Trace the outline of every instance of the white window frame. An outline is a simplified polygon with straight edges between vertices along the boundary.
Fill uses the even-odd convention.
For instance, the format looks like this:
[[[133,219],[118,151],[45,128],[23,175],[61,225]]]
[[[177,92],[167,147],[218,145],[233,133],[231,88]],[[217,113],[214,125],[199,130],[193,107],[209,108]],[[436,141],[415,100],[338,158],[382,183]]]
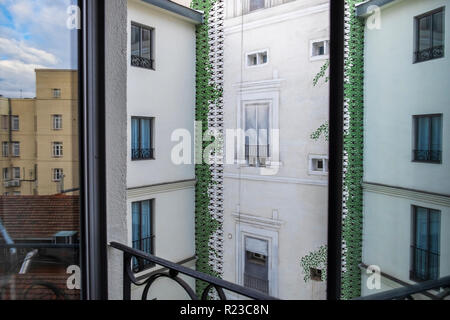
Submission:
[[[327,155],[309,155],[308,167],[308,171],[310,175],[328,175],[328,161],[329,159]],[[314,170],[314,160],[323,160],[323,162],[324,166],[322,171],[318,171]]]
[[[9,143],[7,142],[2,142],[2,156],[5,157],[9,157]]]
[[[239,218],[237,213],[234,214],[236,221],[236,253],[235,257],[236,265],[236,282],[240,285],[244,285],[245,255],[245,238],[250,237],[267,241],[268,243],[268,262],[269,270],[268,274],[269,284],[269,295],[276,297],[278,296],[278,268],[279,262],[278,255],[279,257],[278,246],[278,229],[281,225],[280,221],[276,220],[272,221],[269,219],[264,219],[268,222],[262,222],[262,219],[258,219],[257,223],[261,223],[266,224],[267,229],[261,227],[257,225],[252,225],[251,220],[253,216],[248,216],[244,215]],[[248,222],[245,222],[246,217],[250,217]]]
[[[280,143],[279,134],[279,102],[280,90],[282,79],[275,79],[271,80],[267,80],[254,82],[242,83],[235,85],[238,89],[237,100],[237,122],[236,126],[238,130],[236,157],[236,164],[240,166],[248,166],[245,159],[245,106],[251,104],[267,104],[269,107],[269,142],[270,146],[269,157],[266,163],[266,168],[273,168],[281,166],[279,150]]]
[[[21,178],[21,171],[19,167],[15,167],[13,168],[12,169],[12,173],[13,175],[12,180],[20,180]],[[18,176],[17,174],[18,172]]]
[[[63,115],[57,114],[56,114],[52,116],[53,120],[53,130],[61,130],[63,129],[62,116]],[[59,124],[59,126],[56,125]]]
[[[52,149],[53,157],[58,158],[64,157],[63,156],[63,143],[61,142],[53,142]]]
[[[15,157],[20,157],[20,142],[12,142],[12,156]]]
[[[53,171],[53,181],[56,182],[60,182],[62,180],[64,173],[63,169],[59,168],[54,168]],[[59,179],[57,173],[57,172],[59,172]]]
[[[54,98],[61,98],[61,89],[59,88],[54,88],[52,89],[53,97]]]
[[[20,127],[19,116],[11,116],[11,131],[19,131],[20,129]]]
[[[310,60],[313,61],[329,59],[330,46],[328,38],[324,38],[320,39],[310,40]],[[314,55],[314,44],[319,42],[324,42],[324,54],[322,55]]]
[[[261,67],[265,66],[269,64],[269,50],[267,49],[263,49],[259,50],[248,52],[245,55],[245,64],[246,68],[254,68]],[[250,55],[256,55],[257,59],[257,64],[253,65],[250,65],[248,60]],[[259,63],[260,61],[260,57],[259,55],[263,53],[265,53],[267,57],[266,62]]]

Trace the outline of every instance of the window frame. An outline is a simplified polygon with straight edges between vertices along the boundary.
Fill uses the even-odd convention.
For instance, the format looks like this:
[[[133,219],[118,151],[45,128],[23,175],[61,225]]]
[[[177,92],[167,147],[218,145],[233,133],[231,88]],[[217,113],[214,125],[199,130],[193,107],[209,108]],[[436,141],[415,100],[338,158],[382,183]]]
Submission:
[[[155,40],[154,42],[155,36],[155,28],[133,21],[132,20],[130,28],[130,54],[131,66],[156,71],[155,64]],[[150,59],[146,58],[142,56],[142,29],[150,31]],[[132,30],[133,26],[139,28],[139,55],[137,56],[132,54]]]
[[[259,49],[261,50],[257,50],[245,53],[245,64],[246,68],[252,68],[263,67],[268,65],[270,61],[269,60],[269,49]],[[252,55],[256,55],[257,63],[254,65],[250,65],[249,62],[249,57]],[[266,62],[258,63],[260,60],[260,54],[264,54],[265,52],[266,56]]]
[[[443,113],[437,113],[435,114],[427,114],[413,115],[413,141],[412,158],[412,162],[421,163],[442,164],[443,152],[442,148],[443,144],[443,131],[442,133],[443,125]],[[416,160],[416,153],[418,145],[418,119],[423,118],[430,118],[429,139],[429,148],[431,148],[432,134],[433,130],[432,123],[431,119],[435,117],[440,117],[441,125],[441,144],[439,152],[440,152],[440,160]],[[432,151],[430,149],[426,151]]]
[[[411,251],[410,274],[410,280],[417,282],[421,282],[429,280],[433,280],[430,277],[430,269],[428,263],[426,271],[427,275],[427,279],[421,279],[417,277],[415,272],[416,268],[415,259],[415,249],[417,245],[416,230],[417,232],[417,210],[418,208],[427,210],[427,238],[428,236],[427,245],[427,255],[428,261],[430,260],[429,256],[431,252],[430,247],[430,234],[431,236],[430,227],[430,221],[431,211],[436,211],[439,215],[439,219],[440,223],[439,226],[441,229],[441,221],[442,211],[436,209],[414,205],[412,205],[412,236]],[[438,257],[437,269],[438,277],[439,279],[440,269],[440,251],[441,231],[439,231],[439,253],[435,253]]]
[[[131,202],[131,226],[133,226],[133,204],[138,203],[139,205],[139,224],[138,222],[139,228],[139,240],[133,240],[133,227],[131,227],[131,235],[132,247],[134,247],[133,244],[135,241],[139,241],[146,240],[142,238],[142,206],[143,202],[149,202],[150,212],[150,231],[149,229],[150,236],[148,237],[150,240],[150,252],[143,251],[142,244],[141,242],[140,245],[137,249],[150,254],[155,255],[155,229],[154,225],[155,219],[154,217],[155,199],[148,199],[144,200],[135,201]],[[155,267],[155,263],[147,261],[144,262],[140,259],[136,259],[137,263],[137,267],[133,265],[133,271],[137,273],[142,272],[151,268]]]
[[[414,43],[413,62],[414,64],[424,62],[441,58],[445,58],[445,6],[443,6],[427,12],[414,17]],[[433,57],[425,59],[418,59],[420,39],[420,31],[419,24],[421,19],[430,16],[431,18],[431,46],[428,50],[434,50],[433,43],[433,15],[440,12],[444,13],[443,14],[443,26],[444,34],[443,32],[444,37],[443,51],[441,56]],[[423,49],[426,50],[428,49]]]
[[[321,175],[325,176],[329,174],[329,160],[327,155],[321,155],[311,154],[310,156],[309,154],[308,173],[310,175]],[[314,161],[317,160],[322,160],[323,162],[323,170],[319,171],[314,170]]]
[[[61,168],[53,168],[52,171],[52,178],[53,182],[61,182],[64,172],[65,171]],[[56,174],[57,170],[60,170],[60,173],[59,178],[56,178]]]
[[[53,130],[62,130],[63,128],[63,116],[60,114],[53,114],[52,116]],[[57,127],[56,125],[58,121],[57,119],[59,119],[59,125],[61,126]]]
[[[131,116],[131,145],[130,143],[131,150],[131,161],[138,161],[155,160],[154,136],[154,123],[155,118],[153,117]],[[141,129],[142,129],[141,124],[141,120],[149,120],[150,124],[149,133],[150,134],[149,141],[150,144],[149,153],[150,154],[148,158],[144,157],[134,157],[133,144],[133,120],[138,120],[139,122],[139,134],[138,132],[139,149],[137,150],[143,150],[142,145],[142,141],[141,136],[142,138]]]
[[[63,142],[52,142],[52,157],[55,158],[62,158],[64,155]],[[56,154],[55,150],[59,150],[59,154]],[[58,147],[59,145],[59,149]]]
[[[11,157],[13,157],[17,158],[21,156],[21,153],[20,142],[14,141],[12,142],[11,143]],[[18,152],[17,153],[14,151],[18,150]],[[16,148],[17,146],[17,150]]]
[[[20,129],[20,123],[19,116],[15,115],[12,115],[11,118],[11,122],[10,127],[11,125],[11,131],[19,131]],[[16,124],[17,124],[17,126],[13,125]]]
[[[329,59],[330,55],[330,39],[326,38],[322,38],[318,39],[310,40],[310,61],[324,60]],[[314,45],[317,43],[319,43],[322,42],[324,43],[324,54],[322,55],[314,55]]]
[[[2,157],[6,158],[10,156],[10,153],[9,142],[3,141],[2,144]]]
[[[59,99],[61,98],[61,94],[62,92],[61,88],[52,88],[52,97],[55,99]]]

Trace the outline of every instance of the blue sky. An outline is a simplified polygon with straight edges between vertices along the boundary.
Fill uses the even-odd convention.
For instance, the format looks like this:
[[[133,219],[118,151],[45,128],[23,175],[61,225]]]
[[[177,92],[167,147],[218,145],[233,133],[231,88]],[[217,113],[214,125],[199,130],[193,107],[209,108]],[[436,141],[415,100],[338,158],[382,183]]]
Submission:
[[[0,0],[0,95],[7,97],[35,97],[35,78],[34,69],[39,68],[75,68],[76,56],[72,53],[76,52],[76,48],[72,45],[74,32],[65,27],[68,16],[67,9],[74,0]]]

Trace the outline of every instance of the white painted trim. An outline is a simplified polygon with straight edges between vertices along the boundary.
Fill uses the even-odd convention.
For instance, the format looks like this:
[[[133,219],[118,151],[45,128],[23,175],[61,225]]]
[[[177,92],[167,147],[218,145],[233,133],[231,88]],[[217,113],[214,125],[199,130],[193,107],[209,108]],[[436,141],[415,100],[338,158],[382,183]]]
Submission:
[[[224,178],[233,179],[238,179],[254,181],[261,181],[279,183],[286,183],[306,185],[320,186],[327,187],[328,185],[328,180],[320,180],[304,179],[288,177],[269,176],[257,175],[240,174],[234,173],[224,173]]]
[[[194,179],[192,180],[183,181],[172,183],[167,183],[155,185],[128,189],[127,194],[128,199],[137,199],[143,197],[160,193],[170,192],[179,190],[195,188],[196,180]]]
[[[250,69],[267,66],[269,63],[269,49],[260,49],[262,50],[258,50],[245,53],[245,58],[244,56],[245,62],[245,67],[249,69]],[[264,63],[262,63],[254,65],[249,65],[248,62],[248,56],[250,55],[257,54],[257,55],[261,53],[266,53],[267,57],[267,61]],[[257,59],[258,61],[258,56]]]
[[[329,39],[327,38],[320,38],[322,39],[318,39],[310,40],[310,61],[314,61],[323,60],[329,59],[329,50],[330,52],[329,43]],[[314,56],[313,53],[313,44],[318,42],[322,42],[323,40],[325,49],[324,50],[325,54],[323,55]]]
[[[363,181],[362,185],[364,192],[371,192],[375,193],[382,194],[394,197],[405,198],[411,200],[424,202],[442,206],[450,207],[450,196],[434,194],[427,193],[416,190],[411,190],[393,187],[394,186],[386,186],[364,182]]]
[[[242,27],[242,17],[240,16],[230,19],[230,25],[226,26],[224,31],[225,35],[236,33],[270,25],[306,16],[311,14],[318,13],[329,10],[329,4],[327,3],[321,5],[298,10],[290,11],[283,14],[279,14],[275,15],[249,22],[244,22],[244,25]]]
[[[308,160],[308,173],[309,175],[313,175],[328,176],[328,156],[326,155],[320,155],[310,154]],[[312,161],[315,159],[319,159],[324,160],[324,168],[326,168],[326,171],[314,171]]]
[[[253,225],[274,231],[279,230],[284,223],[285,222],[281,220],[277,220],[270,218],[266,218],[258,216],[250,215],[237,212],[233,212],[232,214],[237,224],[238,223],[245,223]]]
[[[235,254],[236,268],[236,282],[241,285],[243,285],[243,277],[245,258],[245,237],[248,236],[268,241],[269,255],[268,254],[269,262],[269,295],[276,297],[278,296],[278,232],[254,227],[249,224],[236,222],[236,250]]]
[[[244,130],[245,126],[244,106],[248,104],[267,104],[269,107],[269,132],[270,156],[267,163],[269,167],[273,163],[279,163],[280,159],[279,150],[273,146],[280,146],[279,135],[279,100],[281,84],[284,80],[282,79],[275,78],[270,80],[257,81],[253,82],[244,82],[238,83],[232,86],[237,88],[238,93],[236,99],[237,99],[236,114],[236,128],[240,130],[241,134],[238,138],[237,151],[237,157],[238,163],[245,163],[245,147],[244,149],[245,134]],[[276,71],[274,75],[276,78]]]

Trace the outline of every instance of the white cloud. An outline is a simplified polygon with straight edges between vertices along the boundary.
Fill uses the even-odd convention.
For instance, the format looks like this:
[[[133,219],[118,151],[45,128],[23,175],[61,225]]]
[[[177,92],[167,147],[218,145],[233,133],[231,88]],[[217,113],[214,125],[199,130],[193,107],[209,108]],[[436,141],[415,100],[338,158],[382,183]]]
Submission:
[[[20,93],[20,90],[23,90],[22,95],[25,97],[34,97],[35,87],[35,69],[41,69],[46,67],[38,64],[28,64],[18,60],[0,60],[0,94],[9,97],[19,97]]]
[[[52,54],[43,50],[38,49],[28,46],[22,42],[16,40],[12,40],[0,37],[0,55],[5,56],[11,56],[15,59],[20,60],[26,63],[43,64],[47,64],[54,65],[58,63],[58,59]]]

